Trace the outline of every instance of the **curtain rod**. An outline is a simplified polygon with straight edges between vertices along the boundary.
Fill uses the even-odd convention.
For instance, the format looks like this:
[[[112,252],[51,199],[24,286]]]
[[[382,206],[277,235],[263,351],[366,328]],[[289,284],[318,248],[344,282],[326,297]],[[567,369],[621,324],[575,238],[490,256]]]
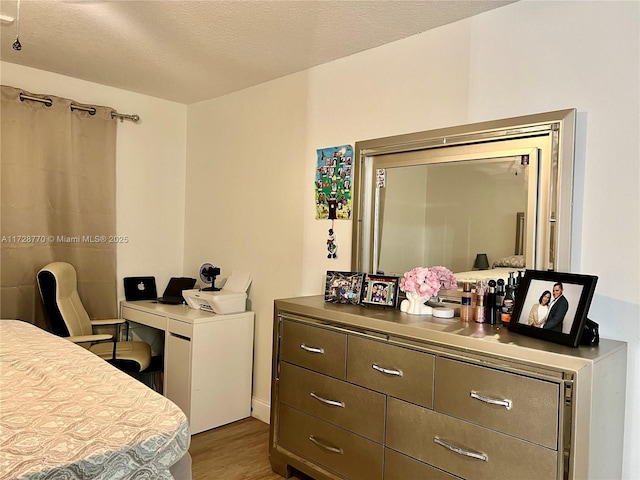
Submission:
[[[20,93],[19,97],[21,101],[28,100],[34,101],[38,102],[43,103],[48,107],[52,106],[53,102],[52,98],[42,97],[38,97],[26,95],[24,93]],[[135,123],[140,122],[140,116],[136,114],[127,114],[119,113],[116,111],[111,111],[111,118],[118,118],[122,121],[129,120]],[[93,115],[97,112],[95,107],[88,107],[71,103],[70,107],[72,111],[73,110],[85,111]]]

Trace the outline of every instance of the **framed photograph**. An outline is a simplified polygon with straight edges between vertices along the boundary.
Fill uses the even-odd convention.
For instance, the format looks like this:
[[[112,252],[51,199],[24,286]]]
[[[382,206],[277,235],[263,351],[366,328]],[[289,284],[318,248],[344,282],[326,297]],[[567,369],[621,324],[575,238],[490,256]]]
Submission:
[[[597,280],[597,276],[532,270],[526,270],[517,295],[509,327],[511,331],[570,346],[577,347],[587,319],[588,310],[593,297]]]
[[[363,286],[362,290],[361,303],[367,305],[375,305],[396,308],[398,301],[398,293],[399,277],[395,276],[387,276],[366,274],[364,278]]]
[[[326,302],[346,304],[359,304],[361,296],[364,273],[352,272],[327,271],[326,275],[325,290],[324,298]]]

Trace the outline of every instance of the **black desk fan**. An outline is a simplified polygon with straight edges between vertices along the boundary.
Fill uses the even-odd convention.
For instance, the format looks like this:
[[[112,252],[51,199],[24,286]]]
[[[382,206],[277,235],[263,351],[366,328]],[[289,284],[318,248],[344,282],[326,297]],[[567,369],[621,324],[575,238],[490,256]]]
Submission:
[[[221,272],[220,268],[216,267],[209,263],[204,263],[200,268],[200,278],[204,284],[211,284],[211,286],[201,289],[201,291],[219,291],[220,288],[215,287],[215,279]]]

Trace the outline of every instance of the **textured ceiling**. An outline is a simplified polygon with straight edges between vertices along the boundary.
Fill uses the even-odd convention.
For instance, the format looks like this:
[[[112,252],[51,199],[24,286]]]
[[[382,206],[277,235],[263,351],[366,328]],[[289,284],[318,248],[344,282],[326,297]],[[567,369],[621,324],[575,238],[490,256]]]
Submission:
[[[515,0],[432,0],[428,1],[378,0],[322,0],[268,1],[246,0],[142,0],[21,0],[19,34],[22,50],[18,52],[10,48],[16,36],[16,22],[1,25],[0,60],[187,104],[219,96],[375,47],[508,4]],[[0,0],[0,14],[16,17],[17,0]]]

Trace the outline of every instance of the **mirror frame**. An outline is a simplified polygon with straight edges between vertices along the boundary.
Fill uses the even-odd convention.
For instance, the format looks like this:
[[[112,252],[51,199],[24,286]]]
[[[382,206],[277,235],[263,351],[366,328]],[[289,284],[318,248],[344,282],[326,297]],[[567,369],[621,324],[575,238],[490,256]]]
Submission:
[[[356,142],[354,153],[352,260],[351,267],[354,272],[376,273],[377,268],[374,264],[374,232],[378,214],[371,206],[375,204],[376,190],[376,160],[388,168],[394,166],[408,166],[455,161],[470,160],[469,155],[453,155],[461,146],[466,151],[477,149],[483,152],[478,154],[478,159],[496,156],[492,153],[510,149],[501,146],[516,140],[531,140],[531,145],[538,145],[539,156],[537,194],[534,198],[529,190],[530,211],[536,215],[528,215],[525,238],[528,245],[525,257],[527,269],[555,271],[569,271],[571,239],[575,126],[576,108],[549,112],[387,137]],[[391,154],[422,152],[421,154],[394,160]]]

